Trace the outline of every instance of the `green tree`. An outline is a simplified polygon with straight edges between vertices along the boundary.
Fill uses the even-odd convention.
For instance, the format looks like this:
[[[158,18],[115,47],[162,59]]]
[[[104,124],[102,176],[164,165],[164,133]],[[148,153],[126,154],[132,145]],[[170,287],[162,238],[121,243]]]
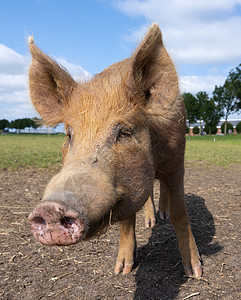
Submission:
[[[16,119],[12,121],[11,120],[10,127],[15,129],[17,130],[24,129],[26,126],[27,128],[26,124],[26,122],[27,124],[26,119]]]
[[[219,122],[222,115],[220,110],[218,106],[216,106],[214,101],[212,100],[214,99],[209,99],[211,100],[206,100],[203,105],[202,112],[202,118],[206,125],[205,124],[205,129],[210,136],[214,130]]]
[[[231,70],[229,73],[227,80],[229,81],[231,86],[234,93],[234,96],[236,100],[236,110],[237,112],[240,108],[241,110],[241,64],[239,64],[239,66],[234,69],[236,70]]]
[[[23,118],[25,119],[17,119],[18,130],[19,129],[23,129],[27,127],[28,127],[28,122],[27,118]]]
[[[196,107],[198,112],[197,117],[200,121],[200,126],[199,133],[201,136],[201,121],[204,120],[205,116],[205,109],[206,109],[210,106],[206,106],[206,102],[210,101],[209,100],[209,97],[207,93],[205,91],[201,91],[196,94],[197,103]]]
[[[37,128],[41,126],[41,122],[42,120],[36,117],[34,118],[28,118],[16,119],[10,122],[10,128],[17,129],[17,130],[24,129],[27,127],[36,129]]]
[[[192,123],[196,122],[196,114],[195,105],[197,101],[195,97],[190,93],[184,93],[182,96],[184,101],[186,112],[187,119],[188,119],[190,123]]]
[[[36,117],[35,117],[31,119],[32,121],[32,126],[31,127],[35,129],[36,129],[42,125],[42,119],[40,119]]]
[[[205,132],[211,134],[215,134],[217,133],[217,127],[216,126],[212,127],[211,128],[211,133],[210,132],[210,126],[209,126],[205,124],[204,129]]]
[[[198,126],[194,126],[196,127],[193,127],[193,134],[196,135],[194,134],[199,134],[199,130]]]
[[[231,123],[227,122],[227,124],[225,123],[224,122],[221,126],[221,131],[223,132],[226,125],[227,127],[227,133],[230,129],[233,133],[233,125]]]
[[[215,86],[215,88],[213,92],[213,99],[219,109],[220,109],[222,116],[224,116],[225,120],[224,134],[226,135],[227,131],[227,122],[229,115],[233,112],[238,111],[238,107],[237,100],[234,90],[232,80],[229,79],[231,78],[227,78],[223,86],[218,86],[220,87]]]
[[[15,129],[17,129],[17,124],[16,120],[12,120],[10,123],[10,128]]]
[[[241,133],[241,122],[239,122],[236,127],[236,129],[237,133]]]
[[[9,128],[10,126],[10,124],[8,120],[4,119],[0,120],[0,130],[4,130],[5,128]]]
[[[190,126],[191,124],[196,122],[197,121],[197,117],[199,112],[199,107],[197,107],[197,99],[190,93],[185,93],[181,96],[183,96],[184,104],[185,104],[186,114],[188,122],[189,134],[190,132]]]

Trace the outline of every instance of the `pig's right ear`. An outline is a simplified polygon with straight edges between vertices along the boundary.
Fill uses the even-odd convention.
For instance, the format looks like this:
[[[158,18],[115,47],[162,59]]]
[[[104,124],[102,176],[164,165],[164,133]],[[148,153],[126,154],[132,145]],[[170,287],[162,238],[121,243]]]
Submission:
[[[34,106],[47,125],[51,125],[56,124],[63,122],[63,113],[64,105],[68,103],[71,93],[76,83],[68,73],[63,69],[54,61],[50,57],[46,55],[35,45],[32,36],[29,39],[29,47],[32,57],[32,61],[29,72],[29,84],[31,100]]]

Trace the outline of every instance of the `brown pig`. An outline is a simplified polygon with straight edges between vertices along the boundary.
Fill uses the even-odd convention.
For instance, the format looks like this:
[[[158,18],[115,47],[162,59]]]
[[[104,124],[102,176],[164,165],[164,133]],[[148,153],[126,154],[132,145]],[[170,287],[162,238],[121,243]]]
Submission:
[[[160,216],[167,216],[169,210],[171,220],[176,232],[185,271],[187,275],[201,276],[202,272],[199,255],[191,229],[185,206],[183,181],[184,169],[185,134],[186,125],[184,104],[179,90],[177,76],[174,66],[163,45],[161,31],[155,23],[149,29],[144,39],[131,57],[112,65],[87,82],[75,82],[70,75],[55,62],[37,48],[31,37],[29,43],[32,60],[29,75],[30,96],[33,104],[47,125],[64,123],[67,131],[67,139],[63,146],[63,166],[60,172],[52,178],[45,190],[42,201],[36,206],[29,216],[30,227],[37,240],[44,244],[53,245],[70,245],[90,238],[111,222],[120,222],[120,246],[115,268],[115,273],[129,273],[132,269],[135,244],[135,214],[146,202],[146,224],[155,225],[155,217],[151,197],[154,179],[159,179],[162,187],[166,190],[166,197],[160,203]]]

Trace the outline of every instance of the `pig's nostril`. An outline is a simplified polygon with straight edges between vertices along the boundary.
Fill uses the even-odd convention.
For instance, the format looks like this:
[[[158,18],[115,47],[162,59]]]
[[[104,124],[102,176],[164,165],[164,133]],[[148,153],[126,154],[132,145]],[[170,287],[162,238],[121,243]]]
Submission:
[[[39,216],[37,216],[33,218],[32,221],[33,223],[41,225],[46,225],[46,224],[45,220],[41,217]]]
[[[75,224],[75,219],[70,217],[62,217],[60,220],[61,225],[66,228],[70,228],[71,227],[74,222]]]

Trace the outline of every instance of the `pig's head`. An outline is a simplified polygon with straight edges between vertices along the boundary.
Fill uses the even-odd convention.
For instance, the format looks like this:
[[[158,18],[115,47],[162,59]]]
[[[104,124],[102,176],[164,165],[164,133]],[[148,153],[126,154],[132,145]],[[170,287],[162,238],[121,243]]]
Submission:
[[[132,57],[113,65],[94,77],[90,81],[82,83],[75,82],[69,74],[55,62],[38,49],[30,37],[29,43],[32,60],[29,76],[30,93],[33,104],[47,125],[64,123],[66,127],[67,138],[63,146],[63,166],[61,170],[49,183],[44,193],[42,202],[35,207],[29,218],[31,228],[36,238],[43,244],[51,244],[68,245],[89,238],[110,222],[126,219],[140,209],[147,199],[151,192],[154,178],[153,143],[150,133],[157,122],[155,118],[157,112],[160,118],[160,107],[166,107],[172,103],[178,94],[177,78],[174,68],[162,42],[161,32],[157,25],[153,25],[149,30],[145,38]]]

